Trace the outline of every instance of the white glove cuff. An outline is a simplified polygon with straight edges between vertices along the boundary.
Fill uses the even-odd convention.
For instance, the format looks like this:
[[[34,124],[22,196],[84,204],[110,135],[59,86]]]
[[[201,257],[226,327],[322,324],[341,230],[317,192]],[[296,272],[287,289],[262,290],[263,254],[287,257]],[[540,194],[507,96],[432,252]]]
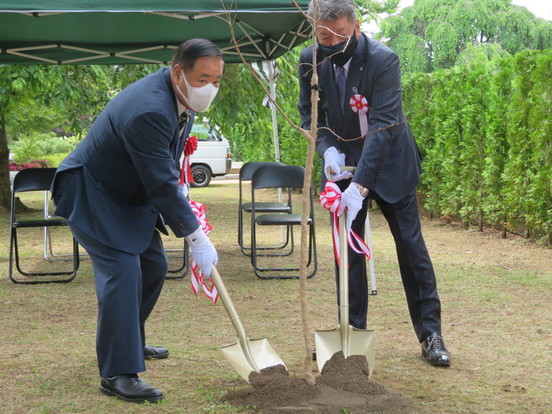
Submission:
[[[360,193],[359,189],[354,185],[349,185],[349,186],[347,189],[351,196],[357,200],[361,201],[361,203],[364,199],[364,198]]]
[[[369,190],[361,185],[355,182],[351,182],[351,186],[353,186],[358,192],[363,199],[367,197],[369,192]]]
[[[185,237],[189,245],[194,248],[198,247],[210,242],[208,238],[200,227],[197,230]]]
[[[324,153],[324,158],[325,158],[331,155],[339,156],[340,155],[338,151],[335,147],[329,147]]]

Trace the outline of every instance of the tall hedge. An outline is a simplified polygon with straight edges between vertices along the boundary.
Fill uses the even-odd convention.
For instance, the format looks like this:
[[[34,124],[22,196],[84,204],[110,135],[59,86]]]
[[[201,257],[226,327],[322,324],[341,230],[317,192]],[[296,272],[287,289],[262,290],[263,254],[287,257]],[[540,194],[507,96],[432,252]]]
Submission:
[[[408,119],[423,156],[424,173],[419,188],[420,196],[425,208],[437,215],[452,215],[467,225],[492,226],[503,230],[504,237],[509,230],[546,243],[552,242],[552,50],[523,52],[509,58],[491,61],[482,56],[468,64],[428,74],[407,74],[403,80],[404,104]]]

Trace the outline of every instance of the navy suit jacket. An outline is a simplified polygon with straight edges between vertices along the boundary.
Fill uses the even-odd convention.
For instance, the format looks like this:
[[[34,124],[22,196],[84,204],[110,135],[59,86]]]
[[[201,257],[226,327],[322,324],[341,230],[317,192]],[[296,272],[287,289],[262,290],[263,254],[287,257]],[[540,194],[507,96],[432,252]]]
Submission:
[[[155,227],[167,234],[164,223],[168,224],[177,237],[187,236],[198,228],[198,222],[188,202],[179,188],[178,162],[193,121],[188,122],[183,135],[179,136],[177,105],[170,78],[170,69],[164,68],[130,85],[113,98],[93,123],[88,134],[58,168],[52,187],[53,198],[56,203],[56,214],[66,218],[70,224],[108,246],[133,254],[140,254],[149,247]]]
[[[318,119],[318,126],[327,127],[345,140],[339,139],[328,130],[319,130],[316,142],[316,150],[322,158],[326,149],[333,146],[346,155],[346,164],[357,168],[352,180],[375,192],[387,202],[393,203],[414,192],[421,172],[420,154],[403,112],[399,60],[396,54],[384,45],[362,34],[359,39],[359,43],[350,63],[346,86],[345,107],[340,111],[333,64],[317,57],[320,95]],[[311,103],[312,45],[301,52],[299,69],[300,93],[298,104],[303,129],[310,129],[311,121]],[[358,115],[349,107],[349,101],[353,94],[361,94],[367,99],[369,107],[368,117],[369,127],[367,137],[360,139],[355,139],[361,136]],[[324,172],[322,172],[322,187],[326,180]]]

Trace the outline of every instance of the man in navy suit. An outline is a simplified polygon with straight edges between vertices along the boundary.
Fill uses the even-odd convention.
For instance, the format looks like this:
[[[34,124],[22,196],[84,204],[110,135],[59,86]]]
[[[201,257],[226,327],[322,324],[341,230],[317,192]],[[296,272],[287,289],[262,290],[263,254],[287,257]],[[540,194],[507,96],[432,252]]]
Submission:
[[[102,392],[132,402],[157,401],[163,398],[163,393],[140,378],[137,373],[145,371],[145,359],[160,359],[169,356],[166,348],[146,345],[145,323],[160,295],[168,265],[159,231],[167,234],[166,223],[178,237],[186,237],[194,260],[207,277],[218,260],[217,252],[201,229],[185,195],[179,185],[179,160],[192,125],[194,113],[206,111],[218,91],[224,65],[221,52],[216,45],[206,39],[192,39],[180,45],[175,52],[170,68],[164,68],[130,85],[113,98],[93,123],[87,136],[59,166],[52,188],[56,214],[66,218],[76,239],[89,253],[94,270],[98,305],[97,350]]]
[[[450,356],[441,334],[441,306],[432,265],[422,234],[416,198],[416,188],[421,171],[420,156],[416,143],[406,122],[402,107],[399,59],[389,48],[361,33],[354,0],[312,0],[307,14],[316,21],[318,85],[319,93],[317,151],[323,160],[322,187],[327,179],[334,181],[343,190],[339,212],[347,211],[347,225],[360,236],[364,234],[364,226],[370,199],[375,200],[387,221],[395,241],[401,275],[413,326],[422,348],[422,355],[433,366],[450,366]],[[368,305],[368,291],[365,258],[349,248],[350,325],[365,330]],[[302,50],[299,67],[300,93],[298,105],[303,129],[311,129],[311,88],[313,47]],[[354,174],[340,169],[345,166],[356,166]]]

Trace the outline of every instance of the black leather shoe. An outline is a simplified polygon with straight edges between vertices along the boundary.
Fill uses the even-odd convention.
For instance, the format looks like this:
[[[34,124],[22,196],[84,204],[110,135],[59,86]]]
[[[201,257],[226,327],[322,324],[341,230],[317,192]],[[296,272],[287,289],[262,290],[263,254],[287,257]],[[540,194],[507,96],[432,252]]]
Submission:
[[[168,357],[169,356],[169,352],[167,348],[162,347],[145,345],[144,350],[144,355],[145,359],[163,359]]]
[[[147,401],[150,402],[156,402],[164,398],[163,392],[160,390],[153,387],[138,377],[137,373],[131,375],[124,375],[102,378],[100,388],[101,392],[107,395],[114,396],[128,402],[142,403]]]
[[[422,356],[426,359],[429,364],[436,366],[443,366],[447,367],[451,365],[451,360],[450,355],[446,347],[444,340],[440,334],[434,333],[422,341]]]

